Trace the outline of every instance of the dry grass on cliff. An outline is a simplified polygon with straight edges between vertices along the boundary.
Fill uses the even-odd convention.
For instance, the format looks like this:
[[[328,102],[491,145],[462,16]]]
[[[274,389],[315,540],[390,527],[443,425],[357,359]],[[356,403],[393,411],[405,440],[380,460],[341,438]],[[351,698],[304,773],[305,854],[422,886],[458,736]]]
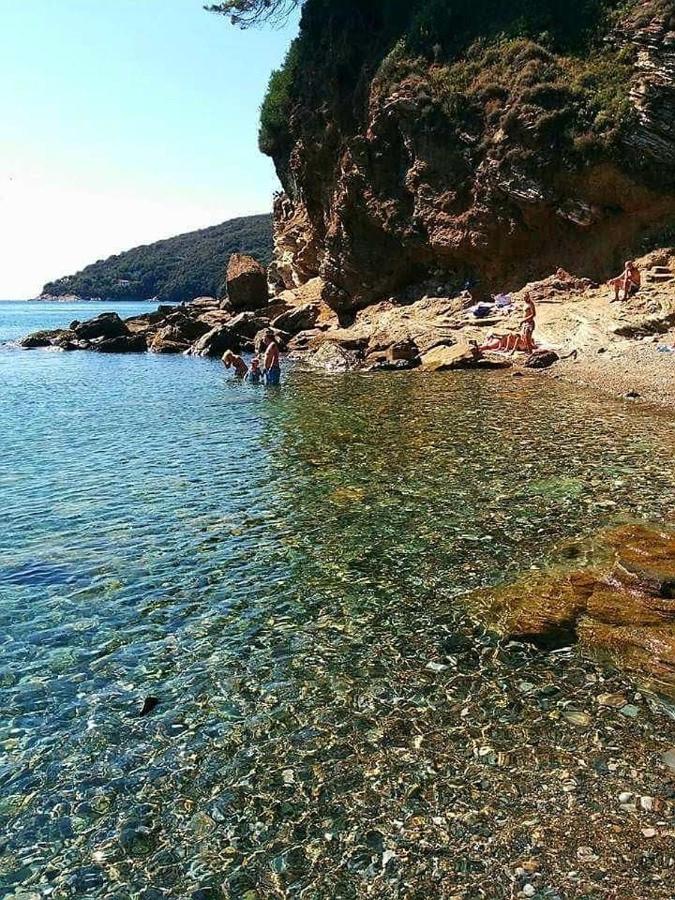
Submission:
[[[538,143],[543,149],[552,145],[567,148],[571,156],[584,163],[599,149],[606,150],[630,125],[634,111],[630,101],[630,88],[634,50],[629,47],[607,47],[591,55],[561,56],[526,38],[511,38],[488,42],[481,40],[474,42],[461,59],[450,63],[429,65],[424,58],[409,58],[400,43],[380,67],[375,84],[378,91],[394,92],[400,85],[415,82],[418,93],[428,92],[450,120],[455,120],[459,127],[468,125],[481,130],[483,139],[490,141],[499,129],[535,149]]]

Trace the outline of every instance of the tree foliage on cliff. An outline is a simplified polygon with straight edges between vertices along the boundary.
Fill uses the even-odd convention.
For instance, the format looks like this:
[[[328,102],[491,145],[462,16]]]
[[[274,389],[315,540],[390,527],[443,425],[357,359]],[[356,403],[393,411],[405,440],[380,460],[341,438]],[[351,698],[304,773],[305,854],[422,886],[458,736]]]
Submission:
[[[261,111],[260,147],[274,159],[282,173],[294,140],[292,118],[297,110],[303,123],[315,121],[326,104],[340,115],[340,125],[352,129],[349,118],[358,115],[368,101],[363,91],[377,74],[381,80],[388,66],[393,82],[413,63],[418,73],[432,73],[433,66],[460,67],[468,54],[473,61],[481,55],[476,49],[488,52],[509,42],[526,40],[553,54],[565,56],[571,62],[556,75],[559,86],[566,86],[570,110],[588,108],[581,116],[595,116],[599,123],[619,124],[627,110],[629,60],[617,57],[601,40],[611,28],[611,16],[626,10],[626,0],[513,0],[381,0],[340,0],[305,0],[300,32],[282,68],[273,73]],[[498,86],[519,74],[505,66],[489,64],[492,71],[502,68]],[[252,2],[244,4],[260,14],[279,6],[274,2]],[[567,113],[555,119],[562,125],[571,118]],[[608,128],[598,130],[599,140],[606,136]],[[395,58],[396,66],[387,64]]]
[[[281,23],[301,4],[302,0],[225,0],[227,1],[206,6],[207,11],[229,16],[233,24],[243,28],[264,23]]]
[[[231,254],[235,252],[249,253],[266,265],[270,262],[272,254],[272,239],[271,218],[268,214],[231,220],[216,226],[185,234],[133,249],[92,264],[74,275],[61,278],[45,285],[42,292],[56,296],[71,294],[86,298],[99,297],[106,299],[147,299],[156,297],[161,301],[173,302],[193,299],[198,296],[218,296],[222,295],[224,273]]]

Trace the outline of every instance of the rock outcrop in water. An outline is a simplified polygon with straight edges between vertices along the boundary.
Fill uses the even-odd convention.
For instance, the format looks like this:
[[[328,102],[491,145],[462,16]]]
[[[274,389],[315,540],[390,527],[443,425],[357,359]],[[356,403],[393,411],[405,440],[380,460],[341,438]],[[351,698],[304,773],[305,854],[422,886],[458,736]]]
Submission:
[[[675,215],[675,16],[670,0],[633,0],[627,4],[600,0],[578,7],[547,0],[539,4],[471,2],[436,4],[426,1],[335,4],[306,0],[300,36],[283,71],[284,93],[280,98],[278,81],[263,109],[262,147],[273,157],[286,193],[275,202],[276,248],[274,274],[290,289],[320,276],[325,300],[343,315],[376,301],[405,285],[431,277],[460,288],[468,279],[483,293],[513,288],[563,267],[599,280],[608,277],[652,230],[671,224]]]
[[[469,603],[507,636],[551,649],[579,642],[584,649],[610,659],[617,665],[647,677],[658,690],[675,699],[675,531],[637,525],[627,525],[604,532],[590,546],[571,545],[567,550],[568,561],[541,573],[529,573],[517,582],[476,594]],[[574,569],[574,560],[591,554],[592,564]]]
[[[239,312],[227,301],[221,302],[213,298],[200,298],[192,303],[179,306],[162,306],[155,312],[138,315],[122,320],[117,313],[105,313],[85,322],[72,323],[69,328],[36,332],[25,337],[18,342],[23,349],[52,348],[69,351],[80,350],[114,353],[142,352],[147,350],[159,354],[183,354],[200,357],[220,357],[227,349],[255,351],[261,333],[265,333],[282,314],[292,313],[292,309],[279,302],[266,304],[259,309]],[[281,346],[285,346],[291,336],[275,326],[273,330]],[[305,321],[304,317],[299,317],[298,326]]]

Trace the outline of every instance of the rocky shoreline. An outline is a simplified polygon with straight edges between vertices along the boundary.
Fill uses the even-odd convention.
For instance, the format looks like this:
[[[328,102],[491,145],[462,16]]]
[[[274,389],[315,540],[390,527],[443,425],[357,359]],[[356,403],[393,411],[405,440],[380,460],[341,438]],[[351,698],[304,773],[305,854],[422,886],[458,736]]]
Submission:
[[[471,295],[448,296],[445,285],[421,284],[348,315],[336,313],[324,300],[325,285],[320,277],[292,290],[270,292],[265,269],[251,257],[235,254],[228,270],[228,293],[226,299],[200,298],[178,306],[160,306],[157,311],[122,319],[115,313],[107,313],[85,322],[73,322],[68,328],[34,333],[18,341],[23,348],[54,347],[63,350],[87,350],[105,353],[149,352],[219,358],[225,351],[258,352],[264,334],[271,330],[284,353],[310,367],[336,373],[353,372],[408,371],[433,372],[460,369],[512,369],[516,375],[548,369],[548,374],[619,396],[675,408],[674,356],[670,351],[675,339],[675,248],[665,248],[638,261],[645,278],[641,292],[626,302],[610,303],[611,289],[560,270],[549,278],[528,284],[509,295],[507,306],[493,306],[483,318],[476,317]],[[524,294],[532,296],[538,307],[535,354],[476,353],[473,344],[481,344],[490,333],[510,334],[518,331]]]

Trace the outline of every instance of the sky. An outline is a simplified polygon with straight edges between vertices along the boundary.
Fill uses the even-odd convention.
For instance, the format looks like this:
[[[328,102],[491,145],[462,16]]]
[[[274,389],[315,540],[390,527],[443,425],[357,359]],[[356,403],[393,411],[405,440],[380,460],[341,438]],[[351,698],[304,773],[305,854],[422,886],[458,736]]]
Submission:
[[[278,185],[272,163],[256,149],[259,109],[271,71],[281,63],[298,25],[292,20],[283,29],[237,30],[226,19],[203,11],[204,0],[0,0],[0,300],[36,297],[46,281],[73,273],[87,264],[138,245],[221,222],[229,218],[268,211]]]

